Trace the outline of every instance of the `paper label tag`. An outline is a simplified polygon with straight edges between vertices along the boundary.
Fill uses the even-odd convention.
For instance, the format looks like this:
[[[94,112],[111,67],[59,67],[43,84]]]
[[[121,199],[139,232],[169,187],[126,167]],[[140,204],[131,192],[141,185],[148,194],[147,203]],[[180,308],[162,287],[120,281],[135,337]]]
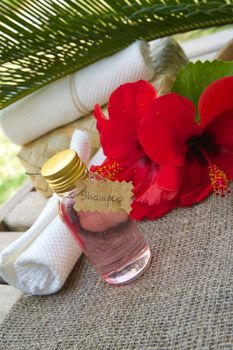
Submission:
[[[92,181],[92,180],[87,179],[78,182],[77,188],[80,188],[80,192],[75,196],[75,210],[107,212],[116,212],[123,209],[128,213],[131,211],[132,196],[133,194],[133,187],[132,183],[122,182],[117,181],[113,182],[109,180]]]

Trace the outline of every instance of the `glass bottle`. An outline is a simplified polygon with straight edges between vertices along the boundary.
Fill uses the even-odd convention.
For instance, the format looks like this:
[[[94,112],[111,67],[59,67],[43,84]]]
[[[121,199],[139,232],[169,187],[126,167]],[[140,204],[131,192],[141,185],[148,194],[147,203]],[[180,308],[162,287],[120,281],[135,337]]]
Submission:
[[[80,159],[75,151],[71,150],[66,150],[56,154],[47,161],[42,167],[41,172],[48,182],[51,189],[57,194],[59,211],[61,217],[77,241],[83,251],[103,279],[110,284],[117,285],[128,283],[143,273],[150,263],[151,255],[150,249],[143,236],[139,231],[136,224],[125,211],[114,212],[82,211],[77,212],[74,208],[75,202],[75,197],[81,190],[78,185],[78,180],[88,178],[89,180],[97,182],[104,179],[98,175],[88,171],[85,165]]]

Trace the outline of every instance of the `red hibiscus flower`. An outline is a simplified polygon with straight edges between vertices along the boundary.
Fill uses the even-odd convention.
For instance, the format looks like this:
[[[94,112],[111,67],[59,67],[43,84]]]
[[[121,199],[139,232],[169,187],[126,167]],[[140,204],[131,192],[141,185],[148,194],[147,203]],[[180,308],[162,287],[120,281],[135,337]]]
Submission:
[[[139,82],[124,84],[112,93],[109,101],[108,110],[109,118],[106,118],[102,112],[99,105],[95,106],[94,114],[97,120],[97,127],[99,131],[102,146],[107,159],[101,166],[92,167],[92,171],[97,172],[106,177],[112,180],[127,181],[132,181],[134,185],[134,193],[135,199],[132,205],[132,210],[131,215],[136,219],[142,219],[143,217],[154,218],[161,216],[176,206],[175,196],[178,190],[178,183],[172,167],[168,166],[160,166],[147,154],[139,140],[138,135],[139,126],[143,119],[148,113],[150,105],[157,99],[156,92],[152,85],[145,81],[137,81]]]
[[[153,161],[161,166],[165,165],[173,168],[174,172],[180,177],[180,188],[177,198],[179,206],[188,206],[203,200],[213,189],[216,194],[224,195],[228,190],[228,179],[233,179],[233,99],[232,95],[233,89],[233,77],[227,77],[217,80],[209,85],[200,97],[198,107],[200,118],[200,125],[195,120],[195,108],[192,102],[185,98],[173,93],[163,96],[151,102],[149,107],[149,111],[140,124],[138,130],[138,136],[141,144],[146,153]]]

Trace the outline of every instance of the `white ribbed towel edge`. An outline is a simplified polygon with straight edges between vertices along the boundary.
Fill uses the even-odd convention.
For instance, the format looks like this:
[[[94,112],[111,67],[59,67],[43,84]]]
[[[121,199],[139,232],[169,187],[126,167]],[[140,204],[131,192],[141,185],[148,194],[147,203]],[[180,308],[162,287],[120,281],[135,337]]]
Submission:
[[[23,145],[58,127],[69,123],[81,117],[90,113],[93,109],[96,103],[102,105],[107,102],[112,92],[120,85],[127,82],[133,82],[142,79],[151,80],[154,74],[154,69],[150,60],[149,45],[143,41],[137,41],[125,49],[111,56],[101,60],[84,68],[72,75],[58,80],[38,90],[7,107],[0,112],[0,126],[7,137],[14,143],[19,145]]]

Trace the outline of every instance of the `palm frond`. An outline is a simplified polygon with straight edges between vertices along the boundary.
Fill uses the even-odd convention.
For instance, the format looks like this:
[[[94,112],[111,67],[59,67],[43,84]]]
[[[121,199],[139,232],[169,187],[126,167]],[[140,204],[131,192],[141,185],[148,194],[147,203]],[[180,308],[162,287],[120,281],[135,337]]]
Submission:
[[[225,24],[233,22],[233,0],[223,0],[219,1],[207,0],[161,0],[155,1],[149,0],[2,0],[0,14],[0,80],[1,84],[0,97],[0,109],[43,86],[53,81],[80,69],[102,58],[110,55],[122,49],[137,39],[143,39],[148,40],[200,28]]]

